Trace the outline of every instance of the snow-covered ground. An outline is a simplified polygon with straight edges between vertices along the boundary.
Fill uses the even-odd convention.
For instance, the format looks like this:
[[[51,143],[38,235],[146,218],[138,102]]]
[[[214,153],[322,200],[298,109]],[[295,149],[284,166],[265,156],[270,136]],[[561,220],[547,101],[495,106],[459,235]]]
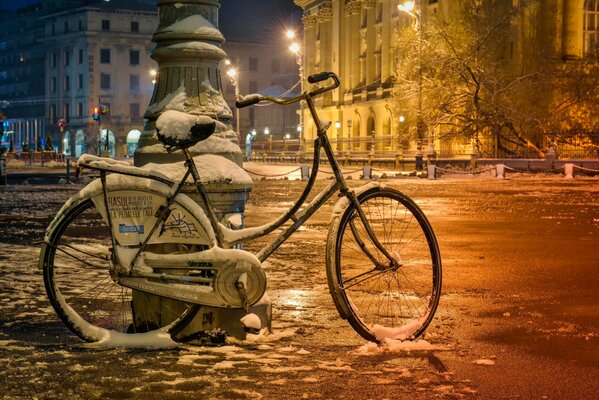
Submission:
[[[412,344],[387,340],[382,346],[364,342],[338,315],[329,296],[324,268],[324,245],[332,203],[320,212],[265,263],[273,306],[273,336],[240,342],[232,341],[220,348],[186,344],[174,349],[153,351],[87,349],[57,318],[47,300],[37,263],[38,247],[34,243],[42,238],[43,230],[63,201],[78,189],[70,186],[13,186],[0,188],[0,357],[0,394],[7,398],[132,398],[147,399],[190,398],[215,399],[332,399],[531,398],[590,399],[598,393],[599,323],[596,317],[599,253],[599,180],[520,175],[501,181],[490,178],[437,180],[399,179],[386,182],[414,197],[430,217],[440,243],[444,266],[444,293],[437,316],[423,340]],[[302,189],[300,180],[259,181],[257,177],[246,215],[246,225],[257,225],[277,216]],[[251,163],[247,170],[273,174],[273,170]],[[255,251],[263,241],[247,247]],[[361,185],[356,175],[351,185]],[[280,166],[276,173],[287,172]]]

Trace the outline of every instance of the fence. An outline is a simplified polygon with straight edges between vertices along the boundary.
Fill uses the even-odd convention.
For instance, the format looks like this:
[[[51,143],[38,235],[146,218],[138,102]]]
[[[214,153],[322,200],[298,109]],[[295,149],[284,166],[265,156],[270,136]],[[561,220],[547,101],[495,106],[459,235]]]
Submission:
[[[397,134],[387,136],[377,136],[342,138],[329,138],[332,147],[340,160],[351,160],[351,162],[366,162],[374,160],[385,163],[394,162],[398,157],[408,159],[424,153],[425,158],[431,156],[429,142],[425,139],[418,144],[413,141],[401,140]],[[267,138],[261,137],[252,147],[252,158],[267,161],[310,159],[312,155],[313,149],[313,140],[306,140],[302,143],[297,139],[287,139],[277,140],[271,136]],[[546,135],[534,137],[532,141],[539,149],[548,149],[554,146],[557,153],[561,158],[575,159],[599,159],[599,134],[592,133],[577,141],[572,140],[568,143],[562,142],[553,143]],[[480,149],[481,154],[487,157],[513,159],[538,159],[542,158],[538,150],[519,143],[502,140],[497,143],[484,143]],[[469,139],[446,135],[434,141],[434,159],[451,159],[462,160],[471,158],[473,151]]]

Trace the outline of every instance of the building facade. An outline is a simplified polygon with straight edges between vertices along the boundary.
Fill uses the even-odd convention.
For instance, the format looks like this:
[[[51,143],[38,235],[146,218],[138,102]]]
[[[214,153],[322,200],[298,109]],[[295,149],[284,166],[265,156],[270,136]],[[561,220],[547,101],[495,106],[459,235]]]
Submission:
[[[0,17],[0,111],[7,116],[7,131],[12,133],[4,136],[2,145],[7,148],[9,139],[14,141],[14,150],[35,149],[38,143],[49,141],[54,149],[70,156],[78,156],[84,153],[108,152],[112,156],[132,156],[144,126],[144,114],[150,102],[154,87],[151,71],[156,67],[150,56],[156,44],[151,40],[158,23],[158,11],[155,0],[113,0],[109,2],[94,0],[54,0],[39,2],[27,7],[4,13]],[[299,93],[299,74],[295,56],[289,50],[282,31],[279,36],[269,41],[261,37],[228,37],[223,47],[238,72],[237,81],[239,94],[260,93],[278,96]],[[225,73],[228,66],[221,67],[224,96],[233,113],[233,126],[238,128],[242,146],[247,133],[255,130],[257,134],[256,146],[265,148],[269,140],[282,140],[286,137],[297,138],[298,107],[249,107],[238,111],[234,108],[236,89]],[[93,119],[94,109],[102,104],[109,110],[98,121]]]
[[[341,78],[341,88],[320,98],[318,106],[323,119],[335,121],[328,134],[338,151],[367,154],[376,151],[379,157],[414,156],[428,146],[430,152],[440,148],[440,142],[433,136],[425,143],[417,143],[408,132],[417,129],[415,120],[407,120],[398,101],[393,95],[396,78],[395,74],[397,59],[396,46],[400,30],[414,23],[413,15],[399,10],[398,6],[406,4],[405,0],[294,0],[304,11],[304,76],[323,71],[335,71]],[[599,34],[599,2],[595,0],[535,0],[520,18],[513,20],[497,56],[507,60],[507,68],[520,73],[531,65],[530,59],[543,53],[543,58],[535,61],[560,63],[596,53]],[[459,10],[459,2],[451,0],[416,0],[414,11],[423,27],[432,17],[449,18]],[[305,126],[304,136],[308,149],[317,132],[308,115],[304,115]],[[470,143],[460,143],[462,153],[473,152]],[[515,0],[505,4],[508,8],[521,2]]]
[[[284,39],[279,38],[270,42],[261,41],[233,39],[224,43],[223,48],[228,55],[229,65],[221,65],[223,80],[224,97],[233,112],[232,125],[237,128],[237,120],[239,120],[238,131],[242,147],[248,134],[255,131],[254,149],[267,151],[269,146],[272,148],[272,141],[279,144],[286,139],[298,139],[299,112],[299,103],[287,106],[270,105],[266,106],[259,105],[236,110],[235,103],[237,94],[243,96],[255,93],[277,97],[290,97],[298,95],[300,91],[299,78],[299,67],[296,62],[295,56],[290,52]],[[234,68],[236,72],[234,79],[228,77],[226,73],[230,68]]]
[[[143,115],[151,97],[153,88],[151,72],[154,65],[148,55],[152,47],[151,38],[157,24],[157,9],[152,1],[57,1],[41,2],[4,16],[0,45],[0,104],[12,129],[17,152],[24,144],[33,149],[40,140],[51,141],[55,149],[71,156],[104,151],[114,156],[131,156],[144,123]],[[107,111],[98,122],[92,118],[93,111],[101,102]],[[27,126],[22,121],[31,121]]]

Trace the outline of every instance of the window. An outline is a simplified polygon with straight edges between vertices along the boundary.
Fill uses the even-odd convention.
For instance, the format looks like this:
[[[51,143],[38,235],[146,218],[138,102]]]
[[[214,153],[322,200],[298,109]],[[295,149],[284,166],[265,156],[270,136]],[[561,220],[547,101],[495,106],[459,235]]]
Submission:
[[[64,32],[65,34],[68,33],[69,30],[68,21],[65,21],[64,24]]]
[[[140,86],[140,76],[138,75],[130,75],[130,90],[139,90]]]
[[[102,89],[106,90],[111,88],[111,75],[102,73],[100,79],[100,83],[101,89]]]
[[[131,21],[131,32],[139,32],[139,22],[135,21]]]
[[[258,82],[256,81],[250,81],[249,84],[249,92],[250,94],[254,94],[257,93],[258,89]]]
[[[78,30],[81,31],[83,30],[83,24],[81,18],[78,22]]]
[[[67,103],[66,102],[63,106],[63,110],[64,110],[63,114],[66,121],[68,121],[70,118],[70,105]]]
[[[84,116],[84,109],[83,104],[84,103],[80,102],[78,104],[78,116],[80,117]]]
[[[52,77],[50,81],[50,91],[51,93],[55,93],[56,91],[57,82],[57,78],[56,77]]]
[[[56,33],[56,28],[54,23],[52,23],[51,27],[51,31],[52,35],[55,35]]]
[[[57,57],[56,53],[53,53],[51,56],[50,60],[51,68],[56,68],[57,64]]]
[[[108,20],[102,20],[101,24],[102,30],[103,31],[109,31],[110,29],[110,21]]]
[[[84,58],[84,53],[82,49],[81,48],[78,52],[78,64],[83,64]]]
[[[279,59],[273,59],[271,63],[271,72],[276,74],[280,73],[281,68],[280,61]]]
[[[110,64],[111,60],[111,56],[110,49],[100,49],[100,63],[103,64]]]
[[[82,90],[83,88],[84,83],[83,80],[83,74],[79,74],[78,77],[78,84],[77,86],[79,90]]]
[[[65,51],[64,56],[64,66],[69,66],[70,64],[70,53],[69,51]]]
[[[587,0],[585,6],[583,31],[584,39],[584,54],[595,58],[599,60],[599,0]]]
[[[64,77],[64,89],[65,91],[69,91],[70,89],[70,79],[68,75]]]
[[[258,69],[258,59],[253,57],[250,57],[249,60],[249,70],[252,71],[257,71]]]
[[[131,103],[130,106],[130,117],[140,117],[140,104],[138,103]]]
[[[50,107],[50,123],[53,124],[56,122],[57,118],[57,108],[55,104],[51,104]]]
[[[140,63],[140,54],[139,50],[130,50],[130,65],[139,65]]]

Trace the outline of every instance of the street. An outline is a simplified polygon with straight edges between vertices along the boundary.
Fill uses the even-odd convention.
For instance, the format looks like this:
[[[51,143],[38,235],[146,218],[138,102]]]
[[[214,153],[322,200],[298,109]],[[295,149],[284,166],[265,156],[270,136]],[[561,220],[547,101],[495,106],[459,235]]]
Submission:
[[[487,176],[464,178],[460,176],[431,180],[411,178],[382,180],[386,184],[405,193],[417,201],[431,221],[439,242],[443,263],[443,294],[435,317],[424,338],[434,349],[411,350],[370,346],[339,317],[328,292],[325,269],[325,242],[332,205],[331,200],[264,264],[273,306],[273,335],[254,342],[232,342],[220,348],[185,344],[174,350],[149,351],[115,350],[90,350],[59,321],[47,299],[37,258],[45,227],[64,202],[83,186],[79,185],[17,185],[0,187],[0,398],[5,399],[295,399],[598,399],[599,391],[599,180],[595,178],[564,179],[560,176],[514,174],[504,181]],[[245,226],[255,226],[278,216],[302,190],[304,182],[296,180],[255,180],[246,213]],[[245,249],[259,250],[260,240]],[[316,189],[326,186],[327,180],[319,180]],[[351,187],[365,182],[352,179]]]

